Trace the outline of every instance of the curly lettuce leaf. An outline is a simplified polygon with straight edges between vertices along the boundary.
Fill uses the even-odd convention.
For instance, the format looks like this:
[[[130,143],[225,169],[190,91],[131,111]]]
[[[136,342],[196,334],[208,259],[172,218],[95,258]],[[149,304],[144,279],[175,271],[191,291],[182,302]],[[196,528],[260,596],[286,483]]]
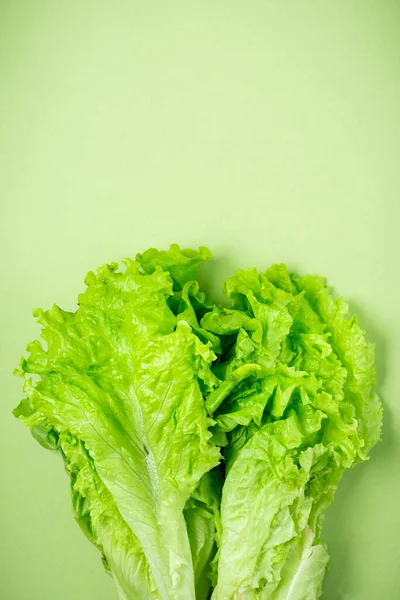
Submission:
[[[206,404],[216,423],[214,429],[228,435],[224,450],[226,473],[221,502],[221,533],[217,584],[212,600],[267,599],[315,600],[319,595],[328,557],[325,549],[318,540],[326,507],[332,500],[344,469],[367,458],[367,452],[379,438],[381,426],[381,407],[373,388],[375,383],[374,352],[355,320],[347,318],[347,306],[340,300],[335,300],[321,278],[297,278],[289,273],[284,265],[275,265],[262,275],[255,270],[239,271],[225,286],[232,306],[214,309],[202,318],[202,326],[223,336],[230,336],[230,345],[221,355],[215,371],[221,379],[220,385],[209,394]],[[234,374],[248,368],[247,375],[234,381]]]
[[[206,246],[201,246],[198,251],[190,249],[182,249],[176,244],[171,244],[169,250],[165,251],[160,251],[154,248],[149,249],[143,253],[139,253],[136,257],[136,261],[139,262],[145,273],[152,274],[158,268],[170,273],[173,281],[174,290],[181,290],[185,283],[196,280],[198,265],[205,260],[209,260],[212,256],[210,251]]]
[[[203,475],[219,463],[219,450],[211,441],[210,426],[199,384],[199,372],[212,362],[214,355],[208,344],[203,344],[184,321],[178,322],[167,302],[173,293],[173,282],[169,273],[157,266],[151,274],[144,274],[139,262],[126,260],[124,272],[118,272],[116,264],[107,265],[86,277],[87,289],[79,298],[79,307],[76,313],[63,311],[55,306],[47,312],[36,311],[47,349],[38,341],[29,345],[30,355],[21,362],[21,373],[39,375],[39,382],[27,382],[26,389],[30,410],[17,409],[16,413],[30,428],[56,432],[61,436],[70,435],[83,443],[99,478],[112,497],[117,510],[139,543],[155,580],[160,598],[195,598],[192,557],[183,512],[186,503]],[[138,566],[127,562],[133,574]]]

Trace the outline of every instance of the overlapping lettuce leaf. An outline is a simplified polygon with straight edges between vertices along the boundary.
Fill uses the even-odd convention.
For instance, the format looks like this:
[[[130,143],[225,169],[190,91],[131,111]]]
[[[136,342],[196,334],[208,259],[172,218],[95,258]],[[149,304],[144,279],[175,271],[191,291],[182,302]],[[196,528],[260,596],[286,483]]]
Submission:
[[[274,265],[263,275],[254,270],[240,271],[226,283],[226,292],[232,303],[228,308],[216,307],[201,319],[201,326],[230,340],[226,351],[219,356],[214,370],[223,381],[207,398],[206,404],[215,421],[214,434],[218,439],[218,430],[227,436],[224,451],[226,471],[221,504],[222,533],[219,551],[218,581],[212,600],[265,599],[278,600],[313,600],[319,596],[328,556],[319,539],[325,508],[331,502],[344,469],[367,459],[367,452],[379,439],[381,427],[381,406],[373,389],[375,378],[373,346],[367,342],[355,318],[347,319],[347,307],[342,300],[335,300],[321,278],[291,276],[284,265]]]
[[[178,321],[167,303],[174,293],[171,275],[159,266],[147,275],[139,261],[126,260],[124,272],[119,272],[115,263],[88,274],[86,291],[79,296],[79,307],[76,313],[66,312],[56,306],[45,312],[37,310],[36,315],[43,328],[42,337],[47,347],[37,341],[29,345],[29,356],[21,361],[21,373],[40,376],[37,382],[28,379],[25,389],[26,397],[15,413],[43,437],[45,431],[57,438],[70,472],[78,520],[88,535],[101,549],[109,566],[126,598],[195,599],[192,556],[183,510],[203,475],[219,463],[220,451],[211,441],[210,425],[199,383],[202,371],[207,369],[215,357],[209,345],[203,344],[184,320]],[[198,261],[202,256],[192,253],[187,263],[190,275],[193,261]],[[184,269],[181,264],[178,283],[184,283]]]

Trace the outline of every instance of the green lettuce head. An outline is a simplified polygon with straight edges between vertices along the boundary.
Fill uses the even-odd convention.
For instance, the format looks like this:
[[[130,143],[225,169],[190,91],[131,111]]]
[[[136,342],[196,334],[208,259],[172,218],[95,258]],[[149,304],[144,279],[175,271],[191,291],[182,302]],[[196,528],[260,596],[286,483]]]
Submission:
[[[14,412],[44,447],[60,451],[70,480],[74,516],[87,537],[100,550],[106,569],[114,578],[121,600],[313,600],[319,597],[329,555],[320,537],[325,508],[331,503],[344,470],[366,460],[381,431],[381,405],[375,393],[374,350],[343,300],[334,297],[322,278],[290,274],[284,265],[274,265],[262,274],[253,269],[238,272],[225,282],[226,306],[208,301],[196,280],[199,263],[212,257],[208,249],[184,250],[173,244],[168,251],[148,250],[131,260],[105,265],[87,275],[76,313],[56,307],[34,313],[42,327],[42,341],[31,342],[17,372],[25,379],[25,397]]]

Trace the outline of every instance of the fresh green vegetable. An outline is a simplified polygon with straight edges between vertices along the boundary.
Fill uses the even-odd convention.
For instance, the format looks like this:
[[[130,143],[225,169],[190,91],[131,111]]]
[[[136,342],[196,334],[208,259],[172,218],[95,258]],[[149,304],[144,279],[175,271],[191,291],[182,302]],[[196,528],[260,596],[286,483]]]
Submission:
[[[381,437],[381,405],[375,393],[374,349],[341,299],[336,300],[322,278],[290,274],[284,265],[275,265],[262,274],[253,269],[239,272],[225,283],[228,306],[212,304],[199,289],[197,266],[212,255],[204,246],[198,252],[173,246],[166,252],[151,249],[124,263],[122,271],[115,262],[89,273],[75,314],[56,307],[34,313],[42,327],[43,344],[38,341],[29,344],[18,372],[25,380],[25,397],[14,412],[44,447],[60,451],[70,478],[74,515],[85,534],[100,550],[106,568],[114,578],[121,600],[310,600],[318,598],[329,557],[320,537],[323,517],[345,469],[368,458],[368,452]]]

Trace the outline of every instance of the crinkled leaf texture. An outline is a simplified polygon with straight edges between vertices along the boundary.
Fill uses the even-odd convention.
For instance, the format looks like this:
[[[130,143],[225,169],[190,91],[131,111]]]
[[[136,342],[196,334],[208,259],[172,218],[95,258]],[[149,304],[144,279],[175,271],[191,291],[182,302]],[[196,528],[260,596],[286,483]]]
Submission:
[[[365,459],[381,433],[381,405],[375,393],[374,348],[367,341],[355,318],[349,318],[346,302],[335,298],[321,277],[296,277],[283,265],[274,265],[261,275],[254,269],[239,271],[224,284],[229,306],[216,305],[205,298],[196,279],[198,265],[211,256],[207,248],[184,250],[173,244],[168,251],[149,250],[126,262],[121,272],[114,262],[88,274],[75,314],[56,307],[35,313],[42,326],[43,341],[28,345],[29,357],[22,359],[19,372],[25,379],[26,396],[14,413],[30,427],[33,435],[44,447],[61,451],[70,478],[74,515],[84,533],[102,554],[105,566],[114,578],[122,600],[317,600],[329,557],[320,537],[325,508],[331,503],[344,470]]]
[[[16,411],[17,415],[43,436],[46,430],[57,438],[70,474],[77,519],[88,536],[102,551],[124,597],[132,598],[195,598],[192,558],[183,509],[203,475],[219,463],[219,449],[211,442],[210,425],[199,383],[199,374],[215,357],[209,347],[201,342],[185,321],[179,321],[167,304],[173,293],[173,282],[169,273],[158,267],[147,275],[138,261],[127,260],[125,272],[118,272],[116,264],[103,267],[86,277],[87,290],[79,297],[79,307],[76,313],[66,312],[55,306],[47,312],[37,311],[47,349],[36,341],[29,346],[30,355],[21,364],[22,373],[38,374],[40,378],[35,384],[28,378],[25,389],[27,397]],[[181,264],[180,283],[183,277],[183,268]]]
[[[226,434],[224,452],[226,471],[221,503],[221,538],[219,547],[218,582],[212,596],[213,600],[315,600],[320,594],[328,556],[319,539],[325,509],[332,500],[344,469],[367,459],[367,453],[379,438],[381,427],[381,406],[373,390],[375,382],[374,352],[354,318],[347,318],[347,307],[341,299],[336,301],[322,279],[310,276],[299,278],[289,274],[284,265],[275,265],[260,275],[256,270],[240,271],[226,283],[226,292],[232,302],[228,308],[216,308],[202,319],[202,327],[229,337],[230,342],[214,369],[223,382],[208,396],[207,405],[216,423],[214,435]],[[248,369],[243,378],[237,375],[244,369]]]

